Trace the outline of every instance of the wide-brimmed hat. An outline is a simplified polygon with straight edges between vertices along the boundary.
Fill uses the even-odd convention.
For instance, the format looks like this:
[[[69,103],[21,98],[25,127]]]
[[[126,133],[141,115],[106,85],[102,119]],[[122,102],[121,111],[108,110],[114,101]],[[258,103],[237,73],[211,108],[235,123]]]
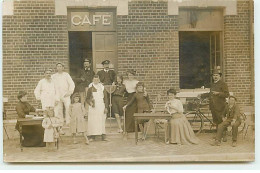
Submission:
[[[126,73],[128,74],[129,73],[133,75],[136,75],[136,71],[132,69],[131,70],[127,70]]]
[[[25,91],[19,91],[18,95],[17,96],[18,99],[22,98],[23,96],[27,95],[27,92]]]
[[[214,69],[212,75],[216,74],[220,74],[218,75],[222,76],[222,74],[220,70],[218,69]]]

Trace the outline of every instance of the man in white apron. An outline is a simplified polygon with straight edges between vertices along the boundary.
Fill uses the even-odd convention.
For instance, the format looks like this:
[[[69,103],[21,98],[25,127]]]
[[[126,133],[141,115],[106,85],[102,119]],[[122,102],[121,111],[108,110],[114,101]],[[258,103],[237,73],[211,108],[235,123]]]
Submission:
[[[94,137],[97,136],[101,135],[103,141],[107,141],[106,137],[105,124],[108,105],[107,97],[107,93],[104,89],[104,86],[100,83],[99,76],[95,75],[93,79],[93,81],[89,86],[89,87],[86,100],[89,105],[88,120],[88,135],[90,136],[90,140],[88,141],[92,141],[96,138]]]
[[[37,100],[40,100],[42,105],[42,109],[45,110],[47,106],[48,107],[53,107],[55,106],[55,102],[57,98],[56,99],[55,88],[54,83],[51,77],[52,70],[50,69],[46,69],[44,73],[45,77],[46,78],[41,79],[38,83],[34,91],[35,96]]]

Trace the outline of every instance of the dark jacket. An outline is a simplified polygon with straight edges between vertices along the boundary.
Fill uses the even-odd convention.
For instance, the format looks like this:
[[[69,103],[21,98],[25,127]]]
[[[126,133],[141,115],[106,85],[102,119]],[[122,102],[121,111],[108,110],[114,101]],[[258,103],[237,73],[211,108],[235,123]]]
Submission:
[[[116,84],[116,88],[114,92],[113,91],[112,96],[122,96],[123,97],[126,91],[126,88],[124,84]]]
[[[240,109],[238,104],[236,104],[231,108],[230,109],[228,104],[226,104],[225,112],[224,113],[224,117],[225,117],[228,119],[226,120],[230,122],[234,119],[238,121],[241,121],[240,116]]]
[[[151,111],[151,110],[153,107],[151,103],[148,95],[146,96],[145,97],[143,92],[139,92],[141,93],[135,93],[131,99],[127,104],[127,106],[128,106],[134,103],[135,100],[137,103],[137,105],[138,113],[142,113],[146,111]]]
[[[116,78],[116,74],[114,70],[110,70],[107,72],[104,71],[104,69],[100,71],[96,74],[98,75],[101,82],[102,83],[104,84],[102,85],[111,85],[114,81],[115,83]]]
[[[19,101],[16,106],[16,111],[18,115],[19,118],[25,118],[25,115],[28,115],[30,111],[31,112],[35,112],[35,108],[32,106],[27,102],[23,102]]]
[[[93,86],[89,88],[87,92],[86,101],[90,106],[91,103],[94,104],[95,107],[95,103],[93,97],[93,92],[97,92],[96,88]],[[109,108],[107,107],[109,106],[107,93],[104,88],[103,95],[104,93],[104,97],[103,99],[105,104],[105,108]]]
[[[210,93],[210,107],[211,111],[213,109],[217,111],[223,111],[225,109],[226,103],[226,99],[229,95],[229,92],[227,84],[221,80],[220,79],[217,83],[213,83],[211,84]],[[211,92],[214,91],[219,92],[219,94],[217,95],[215,95]]]
[[[95,74],[93,70],[89,69],[85,70],[86,69],[81,69],[79,74],[77,78],[74,79],[77,84],[77,91],[82,92],[84,92],[86,87],[88,87],[90,83],[91,83]]]

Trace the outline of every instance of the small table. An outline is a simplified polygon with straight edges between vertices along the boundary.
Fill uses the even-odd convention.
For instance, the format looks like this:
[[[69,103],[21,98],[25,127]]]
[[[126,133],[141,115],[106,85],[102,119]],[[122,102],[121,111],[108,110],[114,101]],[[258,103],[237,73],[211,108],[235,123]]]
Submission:
[[[136,113],[134,114],[135,126],[135,142],[137,146],[138,138],[138,120],[143,120],[158,119],[164,119],[168,120],[168,124],[172,116],[170,114],[164,113]],[[169,128],[167,128],[167,134],[169,134],[168,132]]]
[[[23,150],[22,141],[23,143],[22,136],[22,130],[23,126],[38,125],[42,125],[43,117],[42,119],[26,118],[21,118],[17,119],[17,122],[19,126],[20,140],[20,147],[22,152]]]

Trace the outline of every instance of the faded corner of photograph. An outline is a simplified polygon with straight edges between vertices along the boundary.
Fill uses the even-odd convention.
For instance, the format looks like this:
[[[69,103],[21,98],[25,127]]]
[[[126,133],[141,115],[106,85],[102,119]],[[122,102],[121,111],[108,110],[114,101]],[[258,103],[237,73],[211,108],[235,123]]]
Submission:
[[[3,91],[3,161],[9,163],[59,162],[88,163],[164,163],[255,162],[255,104],[254,43],[254,0],[248,0],[68,0],[4,0],[2,18],[2,39],[3,61],[2,65]]]

